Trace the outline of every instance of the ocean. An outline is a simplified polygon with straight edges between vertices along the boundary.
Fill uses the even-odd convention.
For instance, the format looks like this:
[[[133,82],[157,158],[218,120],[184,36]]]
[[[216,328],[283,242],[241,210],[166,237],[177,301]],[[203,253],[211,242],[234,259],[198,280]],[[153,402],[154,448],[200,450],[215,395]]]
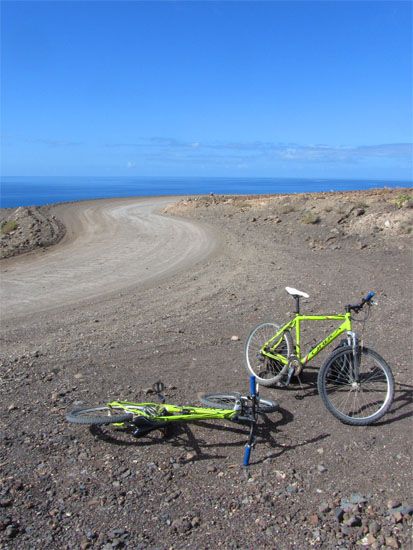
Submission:
[[[137,196],[181,195],[210,194],[283,194],[309,192],[357,190],[387,187],[411,187],[413,182],[378,180],[318,179],[280,178],[217,178],[201,177],[197,178],[181,177],[36,177],[10,177],[1,177],[0,184],[0,206],[4,208],[39,205],[92,199]]]

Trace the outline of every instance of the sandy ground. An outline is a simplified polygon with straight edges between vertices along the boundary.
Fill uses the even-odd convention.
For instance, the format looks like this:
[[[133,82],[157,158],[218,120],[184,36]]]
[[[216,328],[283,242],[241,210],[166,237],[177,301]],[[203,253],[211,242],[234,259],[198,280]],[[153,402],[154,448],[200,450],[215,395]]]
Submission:
[[[209,548],[409,548],[411,544],[412,509],[411,446],[412,424],[412,251],[410,190],[380,191],[275,197],[206,197],[180,201],[160,218],[149,204],[118,201],[56,208],[68,228],[65,240],[43,252],[2,261],[6,286],[14,284],[12,273],[26,283],[17,290],[28,303],[25,311],[14,294],[2,312],[0,463],[0,540],[3,548],[127,548],[152,549]],[[242,426],[214,423],[192,425],[179,429],[166,440],[158,434],[139,440],[108,430],[91,430],[65,423],[65,412],[76,405],[101,403],[112,398],[147,400],[146,388],[160,378],[166,383],[168,402],[196,403],[199,391],[247,390],[247,377],[243,362],[243,347],[250,329],[260,321],[286,319],[295,306],[283,287],[293,286],[311,294],[302,311],[332,313],[374,289],[379,303],[368,322],[355,324],[365,343],[382,354],[392,368],[396,383],[395,401],[390,412],[377,425],[357,428],[342,424],[327,412],[316,390],[317,370],[325,357],[320,356],[303,372],[302,385],[262,390],[263,395],[280,402],[280,410],[262,422],[248,480],[240,466],[247,434]],[[330,330],[330,323],[304,332],[304,348]],[[127,274],[120,287],[90,289],[92,275],[99,286],[103,278],[117,286],[118,277],[111,279],[114,270],[117,275]],[[59,284],[57,257],[74,276]],[[162,243],[152,238],[152,227],[161,227]],[[144,264],[140,246],[154,258]],[[77,271],[78,258],[72,253],[77,245],[83,268]],[[32,299],[26,295],[26,285],[39,292]],[[113,253],[122,261],[107,269]],[[45,293],[61,303],[51,308]],[[116,243],[133,243],[126,253]],[[143,281],[147,266],[154,279]],[[42,273],[49,277],[46,291]]]

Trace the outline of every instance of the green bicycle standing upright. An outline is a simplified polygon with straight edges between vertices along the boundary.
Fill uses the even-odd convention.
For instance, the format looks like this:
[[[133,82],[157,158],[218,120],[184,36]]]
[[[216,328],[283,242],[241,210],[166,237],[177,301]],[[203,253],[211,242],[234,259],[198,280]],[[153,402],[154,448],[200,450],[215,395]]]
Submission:
[[[296,306],[294,318],[282,325],[271,322],[263,323],[255,327],[248,337],[245,348],[245,355],[247,371],[255,376],[258,383],[263,385],[284,387],[289,385],[293,376],[299,376],[309,361],[341,335],[346,332],[346,337],[327,359],[319,371],[317,385],[319,394],[328,410],[342,422],[353,425],[367,425],[377,421],[388,411],[392,403],[394,394],[394,379],[390,368],[382,357],[374,351],[361,345],[357,334],[352,330],[352,312],[358,313],[365,307],[370,308],[375,292],[369,292],[359,304],[345,305],[345,313],[328,315],[304,315],[300,313],[300,298],[308,298],[309,294],[286,286],[287,292],[294,298]],[[326,320],[341,321],[341,325],[304,355],[301,348],[301,323],[305,321],[313,322]],[[295,340],[292,332],[295,328]]]

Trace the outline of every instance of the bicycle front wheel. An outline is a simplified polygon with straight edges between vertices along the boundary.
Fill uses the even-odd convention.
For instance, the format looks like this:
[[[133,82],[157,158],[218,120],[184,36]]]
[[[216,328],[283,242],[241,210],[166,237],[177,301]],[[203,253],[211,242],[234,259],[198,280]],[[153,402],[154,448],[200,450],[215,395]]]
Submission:
[[[251,332],[247,340],[245,347],[245,361],[247,372],[255,376],[258,383],[267,386],[273,386],[280,382],[287,372],[288,366],[274,359],[268,357],[263,354],[261,350],[263,345],[273,337],[281,327],[274,323],[266,322],[255,327]],[[287,359],[293,352],[293,343],[290,333],[287,331],[283,333],[278,342],[275,341],[270,345],[272,353],[280,354]]]
[[[204,394],[199,397],[201,402],[206,405],[213,408],[227,409],[228,410],[233,409],[237,401],[243,401],[244,406],[251,407],[248,403],[249,402],[248,398],[243,396],[239,393],[216,393],[212,394]],[[261,414],[271,413],[277,410],[278,406],[276,402],[258,397],[257,402],[257,412]]]
[[[132,420],[134,414],[130,413],[126,413],[123,408],[114,408],[106,406],[97,406],[99,407],[74,409],[66,415],[66,420],[72,423],[88,425],[102,425],[116,423],[120,423]]]
[[[392,403],[394,395],[394,379],[390,368],[381,356],[367,348],[359,348],[358,370],[355,365],[352,346],[343,346],[331,355],[319,371],[318,380],[318,391],[327,409],[337,418],[343,422],[352,425],[368,425],[380,419],[389,409]]]

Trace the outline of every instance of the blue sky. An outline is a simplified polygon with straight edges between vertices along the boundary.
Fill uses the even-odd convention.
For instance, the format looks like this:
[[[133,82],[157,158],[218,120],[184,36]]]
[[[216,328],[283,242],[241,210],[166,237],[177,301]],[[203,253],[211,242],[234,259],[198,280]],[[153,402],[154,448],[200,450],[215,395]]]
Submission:
[[[2,1],[2,92],[1,97],[2,175],[70,175],[241,176],[412,179],[412,3],[408,1],[349,1],[185,2],[35,1]]]

